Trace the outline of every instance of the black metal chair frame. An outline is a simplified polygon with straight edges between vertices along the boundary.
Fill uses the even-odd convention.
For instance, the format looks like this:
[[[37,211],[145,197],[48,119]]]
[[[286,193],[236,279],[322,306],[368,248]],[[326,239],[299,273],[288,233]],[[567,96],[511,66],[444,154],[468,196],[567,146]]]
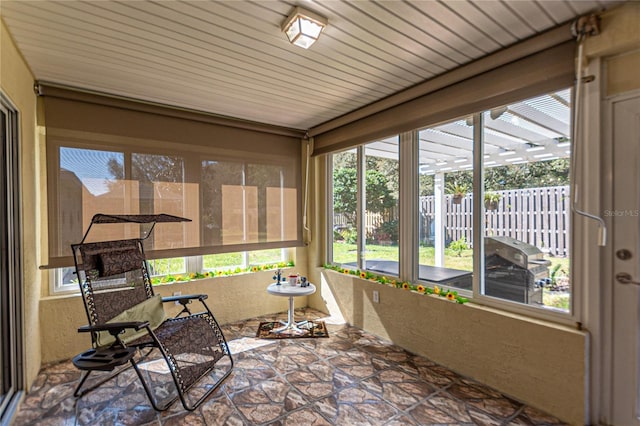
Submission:
[[[153,329],[148,321],[108,322],[101,319],[96,309],[92,282],[96,277],[95,265],[82,258],[83,249],[90,247],[99,251],[102,243],[84,243],[93,224],[108,223],[130,223],[151,224],[151,228],[143,238],[102,242],[107,247],[113,248],[122,245],[130,249],[135,246],[143,259],[138,266],[147,299],[154,296],[142,243],[151,233],[156,223],[163,222],[182,222],[191,220],[169,215],[110,215],[98,214],[93,217],[81,243],[72,245],[77,276],[89,324],[78,329],[79,333],[91,333],[92,343],[94,348],[74,358],[74,365],[85,372],[74,392],[74,396],[79,397],[84,395],[117,376],[128,368],[122,369],[86,389],[81,389],[93,371],[112,371],[119,366],[130,363],[137,375],[154,409],[161,411],[167,410],[179,397],[185,410],[192,411],[199,407],[223,382],[231,373],[233,366],[233,360],[226,340],[214,316],[205,302],[208,296],[204,294],[163,297],[162,303],[179,303],[183,308],[175,317],[164,320],[161,326],[170,322],[178,326],[189,321],[198,321],[201,327],[205,320],[216,341],[214,346],[219,349],[211,366],[205,366],[206,370],[188,384],[184,383],[177,360],[173,356]],[[157,348],[168,365],[178,396],[159,406],[138,364],[148,357],[153,350]],[[213,370],[218,362],[224,357],[228,357],[228,367],[222,376],[194,403],[190,404],[186,397],[190,389]],[[126,344],[120,337],[125,330],[146,331],[146,335]],[[108,346],[98,347],[98,332],[107,332],[115,340]],[[204,311],[194,314],[187,306],[196,300],[202,304]],[[136,361],[135,354],[139,348],[142,357]],[[149,348],[145,355],[141,353],[144,348]]]

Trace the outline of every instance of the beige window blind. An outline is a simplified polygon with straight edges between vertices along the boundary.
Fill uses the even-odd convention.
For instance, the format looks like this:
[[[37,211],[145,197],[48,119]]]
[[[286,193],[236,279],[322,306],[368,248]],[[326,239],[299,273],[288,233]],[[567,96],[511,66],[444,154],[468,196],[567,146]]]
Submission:
[[[314,155],[338,151],[414,129],[436,125],[445,121],[510,103],[525,98],[571,86],[575,78],[574,70],[575,44],[567,24],[476,61],[363,108],[318,126],[309,130],[309,135],[314,137]]]
[[[42,86],[47,149],[49,228],[49,267],[73,266],[70,245],[80,242],[94,214],[145,214],[164,213],[190,218],[191,223],[159,224],[144,245],[149,258],[160,258],[302,246],[301,189],[301,133],[297,131],[201,114],[54,87]],[[110,224],[93,226],[88,240],[107,240],[139,237],[141,230],[138,224]]]

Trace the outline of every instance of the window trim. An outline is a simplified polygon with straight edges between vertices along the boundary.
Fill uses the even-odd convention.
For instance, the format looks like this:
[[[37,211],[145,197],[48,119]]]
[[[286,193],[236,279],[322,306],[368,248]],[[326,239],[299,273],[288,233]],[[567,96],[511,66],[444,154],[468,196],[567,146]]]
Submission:
[[[178,155],[185,159],[185,172],[182,182],[191,182],[189,165],[199,164],[204,160],[239,161],[238,153],[193,145],[189,145],[167,142],[159,149],[154,141],[119,136],[105,135],[74,130],[47,128],[48,197],[48,213],[50,217],[57,217],[58,212],[59,170],[60,165],[59,148],[64,147],[76,149],[99,150],[118,152],[125,154],[125,171],[131,172],[130,158],[134,154],[143,154]],[[255,243],[251,243],[252,249],[248,250],[247,244],[232,244],[156,250],[146,250],[147,258],[163,258],[234,252],[279,248],[286,248],[302,246],[301,191],[299,167],[299,159],[295,159],[296,170],[291,170],[290,178],[295,180],[297,214],[298,218],[297,229],[297,239]],[[49,250],[50,254],[47,265],[42,265],[43,269],[73,266],[73,256],[61,256],[51,257],[60,236],[51,226],[49,232]],[[293,164],[291,159],[276,155],[272,155],[254,164],[277,165],[285,169]],[[245,164],[253,159],[244,159]]]
[[[476,305],[533,318],[551,321],[555,323],[574,326],[580,324],[581,312],[579,298],[582,294],[575,282],[575,272],[582,262],[576,256],[574,249],[579,238],[575,234],[575,215],[571,212],[569,230],[571,236],[569,240],[571,293],[570,307],[568,312],[547,308],[532,306],[484,295],[482,291],[484,286],[484,244],[475,244],[474,249],[472,287],[472,291],[455,289],[461,296],[469,298]],[[417,198],[419,192],[417,182],[418,149],[411,136],[420,130],[415,129],[408,132],[400,133],[400,152],[401,178],[399,206],[409,206],[401,212],[400,236],[399,273],[398,279],[405,281],[433,286],[429,281],[419,279],[417,275],[418,260],[416,254],[418,245],[412,241],[416,238],[414,232],[417,208],[414,208],[411,214],[407,213]],[[481,215],[474,212],[484,212],[484,173],[483,156],[484,145],[483,110],[473,114],[473,196],[473,235],[474,241],[484,241],[485,227]],[[333,262],[333,163],[332,158],[338,151],[327,155],[327,172],[326,176],[328,192],[326,230],[327,228],[326,263]],[[362,162],[364,158],[363,147],[367,144],[362,144],[357,147],[358,161]],[[362,188],[358,187],[358,214],[361,214]],[[522,98],[523,100],[550,92],[545,90],[536,94]],[[360,245],[358,245],[358,267],[362,269],[360,258]],[[401,223],[408,220],[412,230],[407,233],[407,225]],[[415,181],[412,185],[407,182],[409,172],[413,174],[409,181]],[[362,238],[362,230],[358,229],[358,239]],[[569,185],[572,186],[573,176],[571,171]],[[410,155],[409,159],[403,159],[403,155]],[[407,252],[412,253],[409,257],[403,255]],[[572,89],[572,98],[576,95]],[[358,218],[358,224],[364,222]]]
[[[75,283],[62,284],[62,279],[61,275],[64,268],[53,268],[49,270],[49,295],[55,295],[80,294],[79,283]],[[203,255],[197,256],[184,256],[186,271],[175,274],[186,274],[194,272],[205,272]],[[264,264],[287,262],[291,259],[295,258],[295,248],[282,248],[280,251],[280,260],[276,261],[265,262]],[[241,252],[244,258],[248,259],[250,251]],[[163,275],[154,275],[152,278],[165,276]],[[250,266],[249,262],[246,262],[245,268]],[[229,265],[229,267],[235,267],[238,265]]]

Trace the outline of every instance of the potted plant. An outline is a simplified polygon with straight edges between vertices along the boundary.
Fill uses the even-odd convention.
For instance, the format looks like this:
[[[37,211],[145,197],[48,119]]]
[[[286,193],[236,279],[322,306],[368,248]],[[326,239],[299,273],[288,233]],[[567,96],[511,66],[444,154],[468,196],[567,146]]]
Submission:
[[[496,210],[498,206],[499,201],[501,197],[501,195],[495,192],[491,191],[486,191],[484,194],[484,199],[485,209],[488,210]]]
[[[460,184],[454,181],[455,182],[450,182],[447,186],[448,193],[452,194],[452,200],[454,204],[460,204],[462,199],[468,191],[468,186],[465,184]]]

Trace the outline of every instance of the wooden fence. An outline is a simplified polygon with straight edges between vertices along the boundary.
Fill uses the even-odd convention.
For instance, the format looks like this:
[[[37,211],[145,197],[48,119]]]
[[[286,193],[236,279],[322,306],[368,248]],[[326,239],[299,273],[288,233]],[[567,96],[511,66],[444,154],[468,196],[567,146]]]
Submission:
[[[508,236],[549,251],[556,256],[569,256],[569,231],[570,205],[569,186],[550,187],[495,191],[501,196],[496,210],[485,210],[485,236]],[[453,204],[451,195],[445,195],[445,235],[446,243],[460,239],[464,236],[469,245],[473,246],[472,223],[472,212],[473,194],[467,194],[460,204]],[[420,197],[420,242],[429,245],[434,243],[435,202],[433,196]],[[397,208],[385,215],[370,213],[366,215],[366,231],[368,235],[386,220],[397,218]],[[345,218],[339,214],[334,216],[334,226],[346,226]]]

